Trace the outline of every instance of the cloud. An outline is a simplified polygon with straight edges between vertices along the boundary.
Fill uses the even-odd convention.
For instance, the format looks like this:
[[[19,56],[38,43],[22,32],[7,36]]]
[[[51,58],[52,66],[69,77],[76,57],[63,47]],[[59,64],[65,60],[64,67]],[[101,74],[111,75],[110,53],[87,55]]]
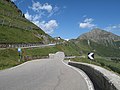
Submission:
[[[69,41],[69,39],[64,39],[67,41]]]
[[[52,5],[47,3],[41,4],[40,2],[36,2],[32,1],[32,6],[29,6],[29,9],[33,10],[35,14],[36,13],[44,13],[43,16],[45,16],[49,18],[50,17],[54,15],[58,15],[59,13],[60,8],[56,6],[52,6]]]
[[[33,15],[30,15],[28,11],[25,13],[25,17],[39,27],[47,33],[50,34],[52,34],[54,31],[58,26],[58,24],[56,20],[51,20],[47,22],[43,21],[40,21],[41,16],[37,14]]]
[[[49,17],[50,17],[56,14],[56,12],[60,11],[59,10],[59,7],[55,6],[48,16]]]
[[[29,14],[28,10],[25,14],[25,16],[28,20],[33,21],[40,20],[42,16],[42,13],[37,14],[33,15]]]
[[[55,31],[54,30],[58,27],[58,24],[56,20],[51,20],[47,22],[43,21],[39,23],[38,24],[39,28],[40,26],[42,30],[43,29],[46,33],[51,34]]]
[[[90,18],[86,18],[83,22],[79,24],[79,27],[82,28],[87,28],[91,29],[97,26],[91,22],[95,21],[93,20],[95,19]]]
[[[83,21],[86,23],[91,23],[95,20],[91,18],[87,18]]]
[[[32,12],[28,12],[29,10],[25,13],[25,17],[39,27],[47,33],[50,34],[54,33],[54,31],[58,26],[58,25],[57,21],[53,19],[48,21],[46,20],[48,19],[44,20],[43,20],[45,16],[45,18],[48,17],[48,18],[54,15],[55,15],[59,14],[57,12],[59,11],[59,7],[50,5],[51,4],[46,3],[42,4],[39,2],[35,2],[32,0],[32,6],[29,6],[28,10],[29,8],[31,11]]]
[[[92,28],[96,26],[94,24],[86,23],[80,23],[80,28]]]
[[[111,31],[120,30],[120,24],[116,25],[111,25],[107,27],[104,28],[104,30]]]
[[[33,16],[29,14],[28,10],[25,14],[26,19],[27,19],[31,21],[32,21],[32,18]]]
[[[18,1],[16,0],[10,0],[13,2]]]
[[[39,2],[34,2],[33,0],[33,4],[32,7],[29,7],[33,10],[36,11],[40,12],[38,11],[45,10],[49,13],[52,11],[53,7],[49,4],[48,3],[42,4]]]

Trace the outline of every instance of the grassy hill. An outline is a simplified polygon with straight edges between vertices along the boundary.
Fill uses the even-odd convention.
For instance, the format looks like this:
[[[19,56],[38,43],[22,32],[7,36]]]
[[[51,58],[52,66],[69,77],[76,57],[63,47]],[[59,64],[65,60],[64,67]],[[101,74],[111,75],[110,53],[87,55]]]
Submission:
[[[81,52],[85,53],[92,52],[93,52],[97,55],[104,57],[120,57],[120,36],[118,36],[110,32],[105,31],[100,29],[95,29],[91,30],[91,31],[80,36],[76,39],[69,41],[72,42],[75,44],[80,48]]]
[[[113,47],[110,45],[111,46],[106,46],[102,44],[97,43],[90,40],[90,45],[88,45],[88,40],[76,40],[78,41],[74,40],[71,40],[71,42],[75,43],[76,46],[80,48],[79,49],[83,54],[87,54],[89,52],[94,52],[96,55],[104,57],[120,57],[120,49],[118,48]]]
[[[24,15],[21,10],[19,10],[15,4],[9,0],[0,0],[0,43],[26,43],[41,42],[47,43],[51,40],[53,39],[42,30],[38,27],[26,19]]]
[[[9,49],[0,49],[0,70],[12,67],[20,64],[29,60],[37,59],[40,58],[38,59],[43,58],[47,58],[50,52],[51,53],[55,53],[59,50],[55,47],[46,47],[42,48],[30,48],[22,49],[22,53],[21,54],[22,58],[20,62],[20,59],[19,54],[17,50],[18,49],[13,48]]]
[[[15,4],[13,4],[15,3],[10,1],[12,0],[0,0],[0,44],[9,44],[10,42],[10,44],[14,43],[12,44],[29,43],[35,43],[40,42],[45,44],[50,42],[55,40],[34,24],[26,19],[24,15],[21,10],[19,10]],[[23,62],[25,62],[24,58],[23,61],[19,62],[18,63],[19,57],[17,50],[17,49],[14,48],[10,49],[1,49],[0,47],[0,69],[3,69],[12,67],[22,63]],[[45,52],[44,53],[42,48],[39,52],[39,55],[45,55],[47,56]],[[28,56],[26,55],[30,56],[34,56],[36,54],[32,53],[28,54],[27,55],[23,53],[23,55]],[[34,51],[32,52],[34,52],[38,51],[39,49],[38,50],[34,49]],[[50,52],[45,49],[43,50],[46,50],[48,54]],[[32,50],[31,51],[27,50],[25,51],[27,52],[31,52]]]
[[[120,47],[119,49],[120,45],[120,37],[109,32],[107,32],[103,30],[93,30],[87,33],[82,35],[76,39],[70,40],[68,43],[68,45],[72,47],[76,52],[78,52],[73,54],[75,55],[79,54],[81,56],[85,56],[84,58],[76,57],[75,59],[71,59],[71,60],[81,62],[90,63],[90,61],[89,59],[88,61],[87,54],[90,52],[94,52],[95,56],[95,60],[93,61],[91,61],[92,64],[95,64],[108,69],[118,73],[120,74]],[[72,52],[72,50],[69,51]]]

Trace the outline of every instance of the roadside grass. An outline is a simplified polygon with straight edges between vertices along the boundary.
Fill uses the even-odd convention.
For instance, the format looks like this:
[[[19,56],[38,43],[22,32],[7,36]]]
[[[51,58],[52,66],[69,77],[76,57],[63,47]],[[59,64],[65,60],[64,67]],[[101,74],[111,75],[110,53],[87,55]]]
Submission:
[[[65,43],[65,44],[56,45],[56,47],[59,51],[63,51],[64,52],[66,56],[70,56],[79,55],[79,51],[78,53],[77,49],[78,51],[77,47],[74,46],[74,44]]]
[[[19,60],[19,54],[17,50],[18,49],[0,49],[0,70],[12,67],[20,64],[27,61],[25,58],[23,58],[24,57],[31,57],[44,58],[48,57],[49,53],[55,53],[59,51],[61,51],[65,52],[66,57],[67,56],[71,56],[73,55],[78,56],[79,54],[75,49],[70,46],[72,45],[62,45],[64,44],[60,45],[52,46],[41,48],[26,48],[22,49],[22,54],[22,58],[21,62],[17,61]],[[71,59],[72,61],[81,62],[92,64],[94,64],[100,66],[109,70],[111,70],[119,74],[120,74],[120,62],[118,59],[117,61],[104,58],[105,57],[96,56],[94,61],[92,61],[88,60],[87,56],[86,54],[85,58],[81,58],[79,57]],[[33,60],[33,58],[29,58],[31,59],[27,59],[29,60]],[[73,46],[75,47],[74,44]],[[77,50],[77,47],[76,48]]]
[[[101,57],[97,58],[96,57],[94,61],[92,60],[90,61],[89,59],[85,58],[74,58],[70,60],[73,61],[86,63],[97,65],[107,69],[115,72],[119,74],[120,74],[120,61],[116,62],[112,60],[109,60],[105,58]]]
[[[53,46],[54,47],[50,47],[38,48],[28,48],[22,49],[23,53],[23,56],[31,56],[29,57],[36,56],[40,56],[41,58],[45,56],[49,56],[49,53],[55,53],[59,50],[57,48]]]
[[[59,50],[55,47],[46,47],[42,48],[28,48],[22,49],[22,59],[20,62],[19,59],[20,59],[19,54],[17,50],[18,49],[0,49],[0,70],[6,69],[12,67],[16,66],[27,61],[27,59],[26,61],[24,57],[23,59],[24,56],[33,57],[39,56],[39,58],[43,58],[48,57],[49,53],[55,53]],[[33,58],[29,59],[29,60],[33,60],[31,59]]]
[[[16,49],[2,49],[4,50],[0,50],[0,70],[8,68],[15,66],[19,64],[21,64],[21,62],[18,62],[19,56]]]
[[[61,51],[65,52],[66,55],[78,55],[78,53],[70,46],[68,45],[66,46],[62,45],[64,46],[60,45],[55,45],[57,46],[53,46],[38,48],[23,48],[22,51],[22,58],[21,62],[17,61],[19,60],[19,54],[17,50],[18,49],[4,49],[2,50],[1,48],[0,53],[0,70],[12,67],[20,64],[29,60],[37,59],[41,58],[45,58],[49,56],[49,53],[55,53],[59,51]]]

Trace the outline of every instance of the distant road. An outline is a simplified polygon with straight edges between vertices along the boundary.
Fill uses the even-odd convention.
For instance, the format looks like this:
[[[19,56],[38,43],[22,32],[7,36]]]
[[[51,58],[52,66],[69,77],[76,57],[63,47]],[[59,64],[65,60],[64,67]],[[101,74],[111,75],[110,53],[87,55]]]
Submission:
[[[53,58],[49,59],[45,59],[30,61],[23,64],[19,66],[9,69],[1,71],[0,72],[0,90],[94,90],[92,89],[88,89],[88,85],[82,75],[78,72],[72,68],[71,68],[65,64],[64,64],[62,60],[64,59],[64,53],[60,52],[56,53]]]
[[[42,47],[55,46],[57,44],[44,44],[42,45],[31,46],[25,47],[20,47],[23,48],[33,48]],[[18,48],[18,47],[17,46],[17,48]]]
[[[10,48],[35,48],[44,47],[55,46],[57,44],[53,43],[55,44],[41,44],[35,45],[23,44],[25,45],[20,44],[16,45],[18,44],[10,45],[5,45],[7,44],[3,45],[5,44],[1,45],[0,46],[0,50]]]

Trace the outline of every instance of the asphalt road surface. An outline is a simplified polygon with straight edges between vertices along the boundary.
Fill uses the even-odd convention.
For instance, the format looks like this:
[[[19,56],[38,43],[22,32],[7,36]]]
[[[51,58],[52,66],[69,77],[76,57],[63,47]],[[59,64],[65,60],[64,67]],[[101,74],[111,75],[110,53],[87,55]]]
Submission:
[[[0,72],[0,90],[91,90],[93,89],[88,89],[88,86],[85,80],[82,75],[75,70],[64,64],[62,61],[64,58],[64,53],[60,52],[56,53],[53,59],[46,59],[36,60],[28,62],[25,63],[16,67],[9,69],[1,71]]]

